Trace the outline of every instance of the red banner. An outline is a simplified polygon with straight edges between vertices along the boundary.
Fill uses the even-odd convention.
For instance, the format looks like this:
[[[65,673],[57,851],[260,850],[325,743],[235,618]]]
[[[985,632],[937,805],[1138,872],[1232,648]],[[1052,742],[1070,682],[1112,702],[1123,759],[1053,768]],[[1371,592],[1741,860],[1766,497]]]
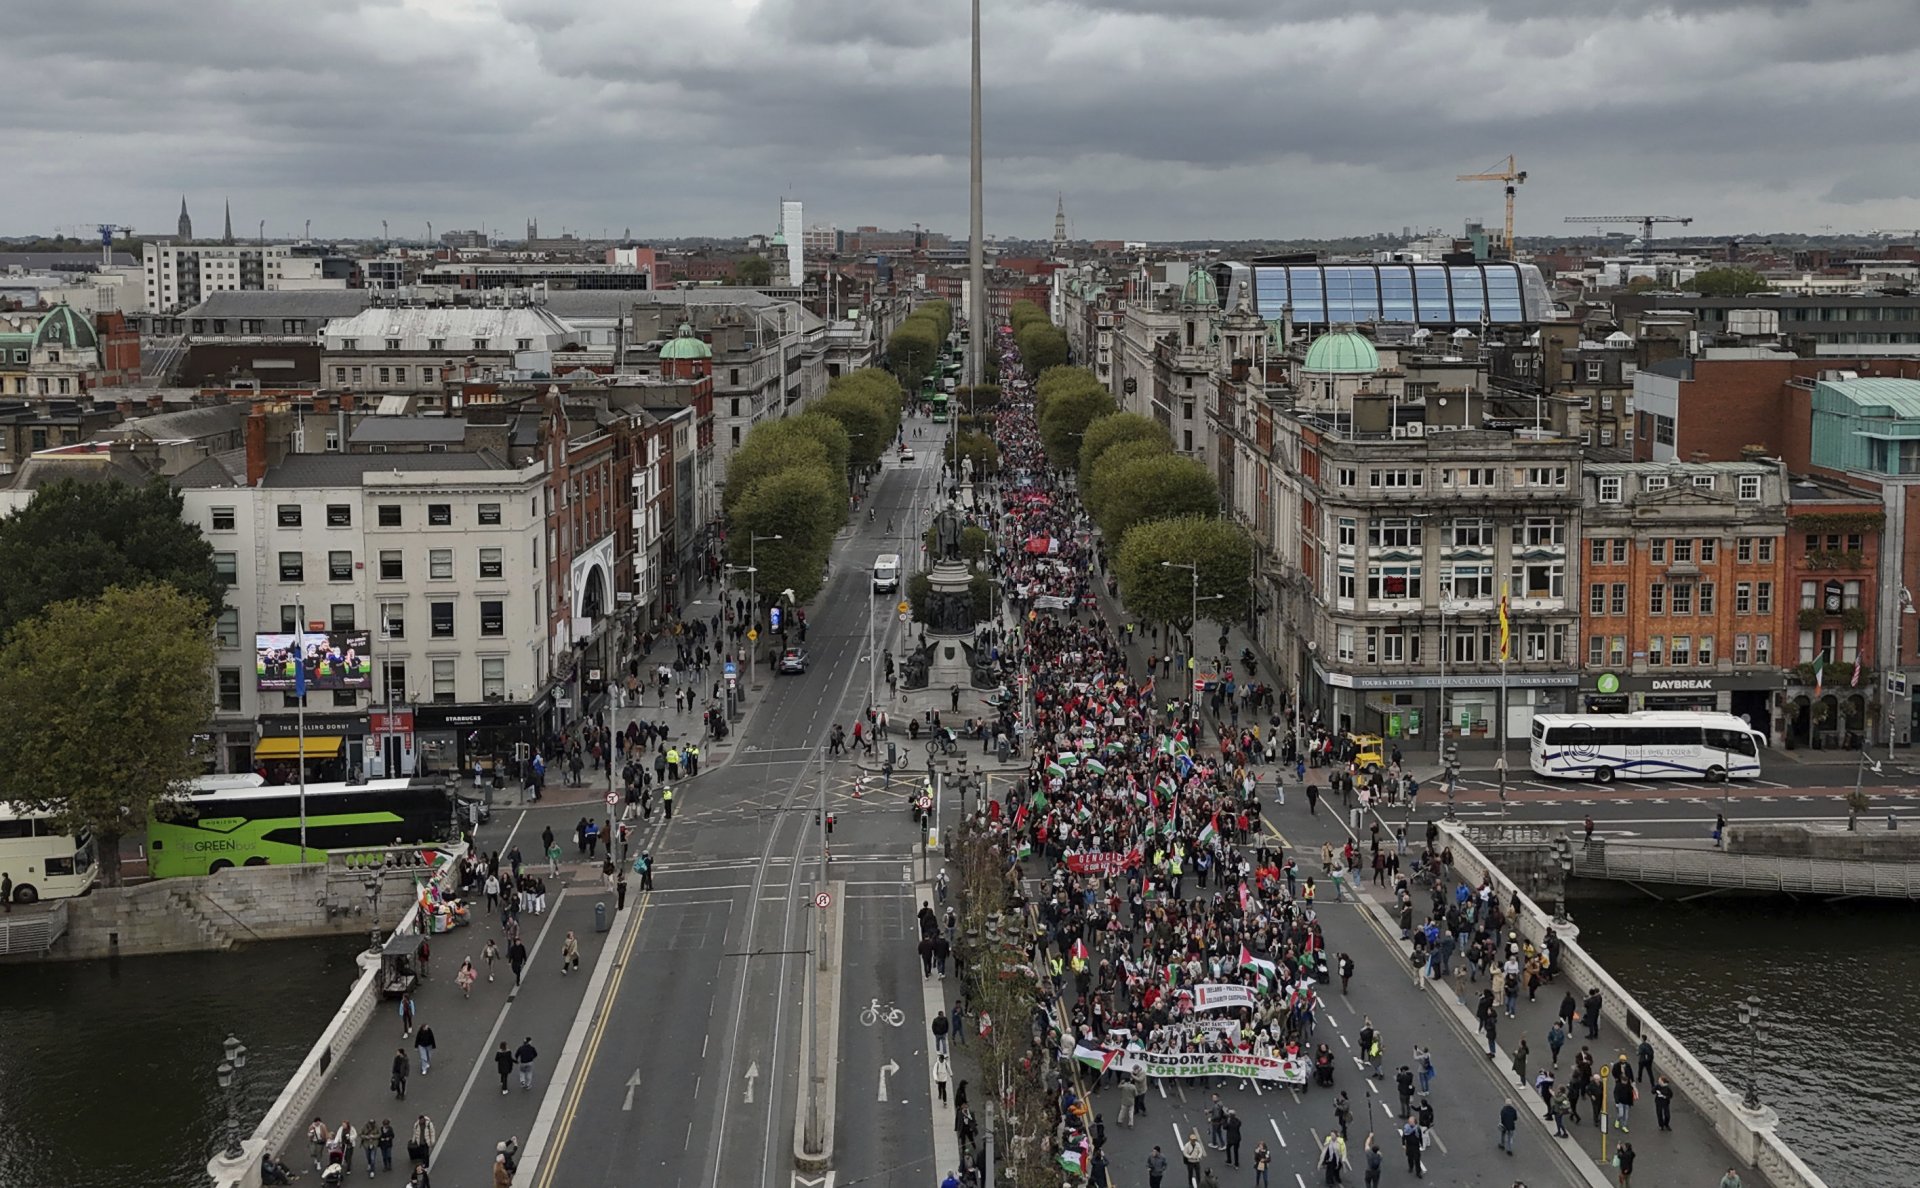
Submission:
[[[1143,849],[1137,845],[1126,852],[1088,852],[1069,855],[1066,860],[1069,871],[1078,874],[1118,874],[1130,867],[1142,863]]]

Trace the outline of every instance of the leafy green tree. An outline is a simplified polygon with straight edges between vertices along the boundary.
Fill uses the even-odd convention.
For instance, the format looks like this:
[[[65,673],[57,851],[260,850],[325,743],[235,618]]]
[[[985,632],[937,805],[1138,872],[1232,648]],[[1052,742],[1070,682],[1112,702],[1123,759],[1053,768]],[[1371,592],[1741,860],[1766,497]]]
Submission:
[[[1089,425],[1083,437],[1079,458],[1079,469],[1082,488],[1087,486],[1093,467],[1103,453],[1114,446],[1133,441],[1146,440],[1162,442],[1170,452],[1172,445],[1170,435],[1159,422],[1137,413],[1119,412],[1096,420]]]
[[[792,588],[798,601],[807,602],[820,590],[832,540],[844,517],[838,507],[837,481],[821,465],[792,467],[756,481],[737,505],[729,520],[728,563],[744,568],[750,563],[758,569],[757,579],[752,583],[762,604],[772,603],[784,589]],[[750,585],[747,573],[737,573],[733,581],[743,591]],[[762,540],[749,547],[752,536],[780,535],[781,540]]]
[[[1076,470],[1082,436],[1092,421],[1115,412],[1112,396],[1096,385],[1092,387],[1071,389],[1050,400],[1038,426],[1043,446],[1050,461],[1056,469]]]
[[[1034,386],[1036,421],[1045,417],[1050,402],[1065,393],[1084,390],[1105,391],[1104,387],[1092,371],[1086,368],[1059,364],[1048,368],[1039,374]]]
[[[1150,622],[1171,624],[1183,631],[1193,631],[1193,575],[1188,569],[1163,566],[1162,562],[1198,565],[1199,617],[1224,625],[1243,620],[1248,613],[1253,542],[1246,532],[1232,521],[1206,516],[1187,516],[1136,524],[1123,539],[1114,561],[1124,601],[1130,611]]]
[[[1015,333],[1015,341],[1020,348],[1022,363],[1030,376],[1036,376],[1048,368],[1065,364],[1069,358],[1069,346],[1064,332],[1048,324],[1032,323]]]
[[[841,477],[843,490],[851,457],[851,441],[842,422],[814,408],[798,416],[786,419],[795,427],[820,443],[826,453],[826,459],[830,472]]]
[[[1014,302],[1010,309],[1009,323],[1016,335],[1028,326],[1036,324],[1045,325],[1050,324],[1049,314],[1036,303],[1024,300]]]
[[[735,268],[736,279],[743,285],[756,287],[769,285],[772,278],[772,264],[763,256],[755,254],[738,261]]]
[[[1725,266],[1703,270],[1684,283],[1684,289],[1706,296],[1733,297],[1770,291],[1771,286],[1756,270],[1740,266]]]
[[[1113,475],[1133,461],[1171,455],[1171,445],[1161,440],[1143,438],[1114,445],[1105,450],[1091,468],[1088,479],[1082,484],[1081,495],[1083,504],[1096,523],[1100,523],[1105,511],[1103,500],[1104,493],[1114,488]],[[1109,548],[1114,547],[1116,540],[1109,540]]]
[[[95,597],[54,603],[36,616],[15,624],[0,655],[0,752],[0,799],[55,813],[65,829],[90,831],[97,840],[102,879],[109,887],[120,883],[119,840],[145,827],[156,807],[163,806],[202,767],[192,745],[213,704],[213,649],[205,597],[160,580],[132,587],[111,586]]]
[[[96,598],[112,586],[132,587],[155,581],[169,585],[200,603],[207,616],[223,604],[226,584],[213,567],[213,550],[198,528],[182,521],[183,499],[160,480],[136,488],[115,480],[102,484],[63,480],[40,490],[29,505],[0,521],[0,631],[0,640],[21,622],[57,602]]]
[[[892,440],[888,411],[872,393],[858,390],[831,391],[813,404],[813,410],[841,424],[848,439],[851,459],[855,466],[866,467],[876,465]]]
[[[857,394],[871,400],[875,409],[882,414],[884,423],[883,443],[897,436],[905,403],[905,393],[897,379],[887,371],[877,368],[864,368],[838,377],[829,383],[829,394],[846,393]]]
[[[937,333],[937,326],[928,320],[909,317],[898,326],[889,338],[887,347],[888,367],[904,387],[915,387],[930,372],[938,356],[941,340]]]
[[[1219,512],[1218,484],[1203,464],[1184,456],[1164,455],[1157,457],[1133,460],[1109,471],[1100,499],[1101,517],[1098,523],[1106,540],[1123,540],[1134,525],[1149,521],[1184,516],[1215,517]]]
[[[763,422],[753,427],[729,461],[727,479],[722,492],[722,510],[730,519],[738,505],[761,480],[796,466],[818,469],[821,473],[838,474],[843,500],[845,487],[844,466],[835,473],[827,445],[796,418]]]

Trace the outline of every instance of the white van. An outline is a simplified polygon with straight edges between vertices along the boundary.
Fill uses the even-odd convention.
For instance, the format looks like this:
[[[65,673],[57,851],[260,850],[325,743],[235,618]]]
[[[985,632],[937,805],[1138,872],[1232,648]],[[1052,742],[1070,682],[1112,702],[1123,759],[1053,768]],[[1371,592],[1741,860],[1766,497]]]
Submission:
[[[872,591],[876,593],[888,593],[898,591],[900,583],[900,555],[888,553],[877,556],[872,569]]]

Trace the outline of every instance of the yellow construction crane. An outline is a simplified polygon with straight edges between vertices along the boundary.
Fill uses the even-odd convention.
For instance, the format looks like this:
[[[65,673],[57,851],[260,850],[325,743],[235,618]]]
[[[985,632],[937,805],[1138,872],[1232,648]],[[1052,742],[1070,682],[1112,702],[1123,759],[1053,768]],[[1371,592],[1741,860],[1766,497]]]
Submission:
[[[1505,217],[1503,246],[1509,257],[1513,251],[1514,221],[1514,210],[1516,187],[1527,180],[1527,173],[1516,169],[1515,156],[1509,155],[1505,162],[1505,169],[1498,171],[1490,170],[1478,173],[1457,176],[1456,181],[1497,181],[1505,183]]]

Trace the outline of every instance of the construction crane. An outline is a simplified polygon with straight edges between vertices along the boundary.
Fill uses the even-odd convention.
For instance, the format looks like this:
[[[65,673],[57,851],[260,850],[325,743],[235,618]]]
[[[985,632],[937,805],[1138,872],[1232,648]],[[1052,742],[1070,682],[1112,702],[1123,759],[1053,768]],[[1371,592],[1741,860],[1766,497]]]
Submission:
[[[1514,222],[1514,208],[1517,185],[1526,182],[1527,172],[1517,170],[1514,156],[1510,155],[1506,158],[1504,170],[1490,170],[1478,173],[1457,176],[1456,181],[1497,181],[1505,183],[1505,205],[1504,248],[1510,257],[1513,250]]]
[[[102,266],[110,266],[112,262],[112,249],[113,237],[117,234],[129,235],[134,233],[134,228],[106,222],[89,224],[62,225],[55,228],[56,234],[63,236],[71,236],[76,238],[89,233],[97,234],[102,248]]]
[[[1641,228],[1641,250],[1643,263],[1651,263],[1653,254],[1654,225],[1666,223],[1686,225],[1695,220],[1691,217],[1656,215],[1637,215],[1633,216],[1568,216],[1564,221],[1568,223],[1618,224],[1639,224]]]

